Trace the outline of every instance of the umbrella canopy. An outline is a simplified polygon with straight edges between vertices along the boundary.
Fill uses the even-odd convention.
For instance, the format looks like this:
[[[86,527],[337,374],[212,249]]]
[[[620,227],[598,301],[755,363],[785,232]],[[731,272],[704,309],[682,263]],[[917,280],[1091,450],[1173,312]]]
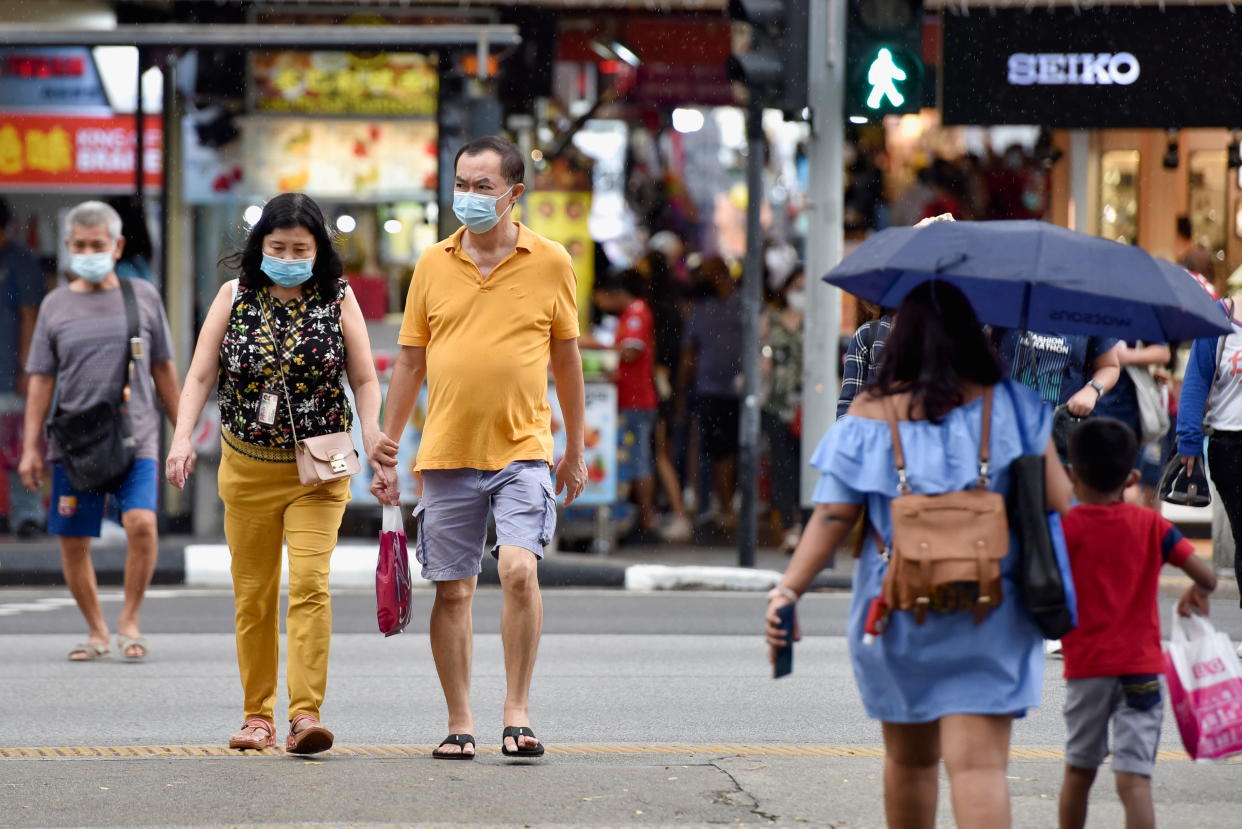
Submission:
[[[1005,328],[1167,342],[1228,334],[1231,329],[1228,319],[1194,278],[1183,268],[1152,257],[1140,248],[1082,234],[1041,221],[994,221],[986,222],[936,222],[923,227],[890,228],[874,235],[823,278],[828,282],[877,305],[895,308],[914,287],[928,280],[943,279],[959,287],[970,300],[982,322]]]

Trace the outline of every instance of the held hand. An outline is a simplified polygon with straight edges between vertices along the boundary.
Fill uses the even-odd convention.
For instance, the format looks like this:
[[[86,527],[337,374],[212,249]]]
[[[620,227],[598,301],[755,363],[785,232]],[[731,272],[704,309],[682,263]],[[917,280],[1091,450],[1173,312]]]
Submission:
[[[36,450],[25,449],[23,453],[18,468],[19,476],[24,486],[33,493],[40,490],[43,484],[45,469],[42,454]]]
[[[779,595],[774,595],[770,600],[765,616],[765,635],[769,648],[769,661],[774,664],[777,650],[787,644],[786,635],[781,627],[781,623],[776,610],[794,603],[789,598]],[[801,641],[800,623],[795,613],[793,633],[793,642]]]
[[[368,456],[373,466],[377,464],[387,467],[396,467],[398,463],[399,444],[384,432],[378,432],[367,446]]]
[[[556,494],[565,493],[565,506],[569,506],[582,494],[587,482],[587,473],[585,461],[581,454],[571,454],[567,453],[556,468],[556,483],[555,490]]]
[[[196,461],[196,455],[189,440],[185,438],[180,438],[173,441],[166,461],[166,478],[177,490],[183,490],[186,482],[194,469]]]
[[[1100,396],[1093,387],[1085,387],[1070,398],[1066,405],[1070,414],[1076,417],[1086,417],[1092,413]]]
[[[1177,605],[1177,613],[1182,616],[1190,616],[1192,612],[1207,617],[1210,613],[1210,592],[1204,591],[1196,585],[1192,584],[1186,590],[1180,598]]]
[[[1195,456],[1179,455],[1179,460],[1185,469],[1187,475],[1191,475],[1194,473],[1198,458]]]
[[[384,466],[371,459],[371,465],[373,472],[373,478],[370,488],[370,493],[383,505],[390,505],[395,506],[400,504],[400,488],[399,479],[395,467]]]

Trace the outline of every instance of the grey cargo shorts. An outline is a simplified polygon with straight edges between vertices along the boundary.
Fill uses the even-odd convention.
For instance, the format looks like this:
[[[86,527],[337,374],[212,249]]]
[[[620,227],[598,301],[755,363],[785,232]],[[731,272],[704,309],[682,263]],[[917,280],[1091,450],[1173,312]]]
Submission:
[[[491,552],[498,559],[500,546],[513,546],[528,550],[540,559],[555,533],[556,509],[549,465],[542,460],[514,461],[499,471],[464,469],[424,470],[422,497],[413,514],[415,530],[415,554],[422,567],[422,577],[432,581],[447,581],[468,578],[479,574],[487,535],[487,517],[490,509],[495,521],[498,542]]]

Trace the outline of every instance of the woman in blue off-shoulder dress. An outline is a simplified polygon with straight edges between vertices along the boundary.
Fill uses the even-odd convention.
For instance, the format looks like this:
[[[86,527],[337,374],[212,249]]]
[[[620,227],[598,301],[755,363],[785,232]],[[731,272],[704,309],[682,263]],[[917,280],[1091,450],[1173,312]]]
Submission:
[[[1010,464],[1022,454],[1044,454],[1049,505],[1062,513],[1069,508],[1070,485],[1050,443],[1051,411],[1025,386],[1003,379],[1004,371],[964,294],[946,282],[933,281],[914,288],[899,308],[880,374],[822,440],[811,460],[821,474],[814,496],[816,510],[779,585],[769,595],[767,640],[774,646],[783,642],[775,610],[798,600],[865,508],[869,524],[854,575],[848,637],[854,674],[867,714],[881,721],[885,748],[885,811],[891,829],[933,826],[941,758],[949,775],[953,811],[958,827],[997,829],[1011,825],[1006,775],[1012,719],[1040,703],[1043,678],[1042,636],[1019,599],[1015,538],[1001,564],[1003,599],[978,625],[972,611],[929,613],[921,626],[910,611],[892,611],[882,632],[869,637],[864,629],[887,566],[878,551],[874,533],[891,540],[890,502],[900,493],[886,403],[894,401],[910,486],[915,494],[930,495],[969,489],[978,481],[984,391],[991,389],[990,490],[1008,493]]]

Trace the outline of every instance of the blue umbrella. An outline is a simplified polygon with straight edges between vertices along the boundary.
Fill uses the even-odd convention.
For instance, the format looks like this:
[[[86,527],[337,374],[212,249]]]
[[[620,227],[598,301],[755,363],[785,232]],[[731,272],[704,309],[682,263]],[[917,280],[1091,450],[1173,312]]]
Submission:
[[[1232,330],[1225,314],[1186,269],[1152,257],[1139,248],[1071,231],[1042,221],[993,221],[989,222],[938,222],[922,227],[890,228],[875,234],[823,278],[828,282],[874,304],[896,308],[909,291],[925,281],[939,278],[958,286],[967,296],[984,324],[1026,330],[1168,342],[1227,334]]]

